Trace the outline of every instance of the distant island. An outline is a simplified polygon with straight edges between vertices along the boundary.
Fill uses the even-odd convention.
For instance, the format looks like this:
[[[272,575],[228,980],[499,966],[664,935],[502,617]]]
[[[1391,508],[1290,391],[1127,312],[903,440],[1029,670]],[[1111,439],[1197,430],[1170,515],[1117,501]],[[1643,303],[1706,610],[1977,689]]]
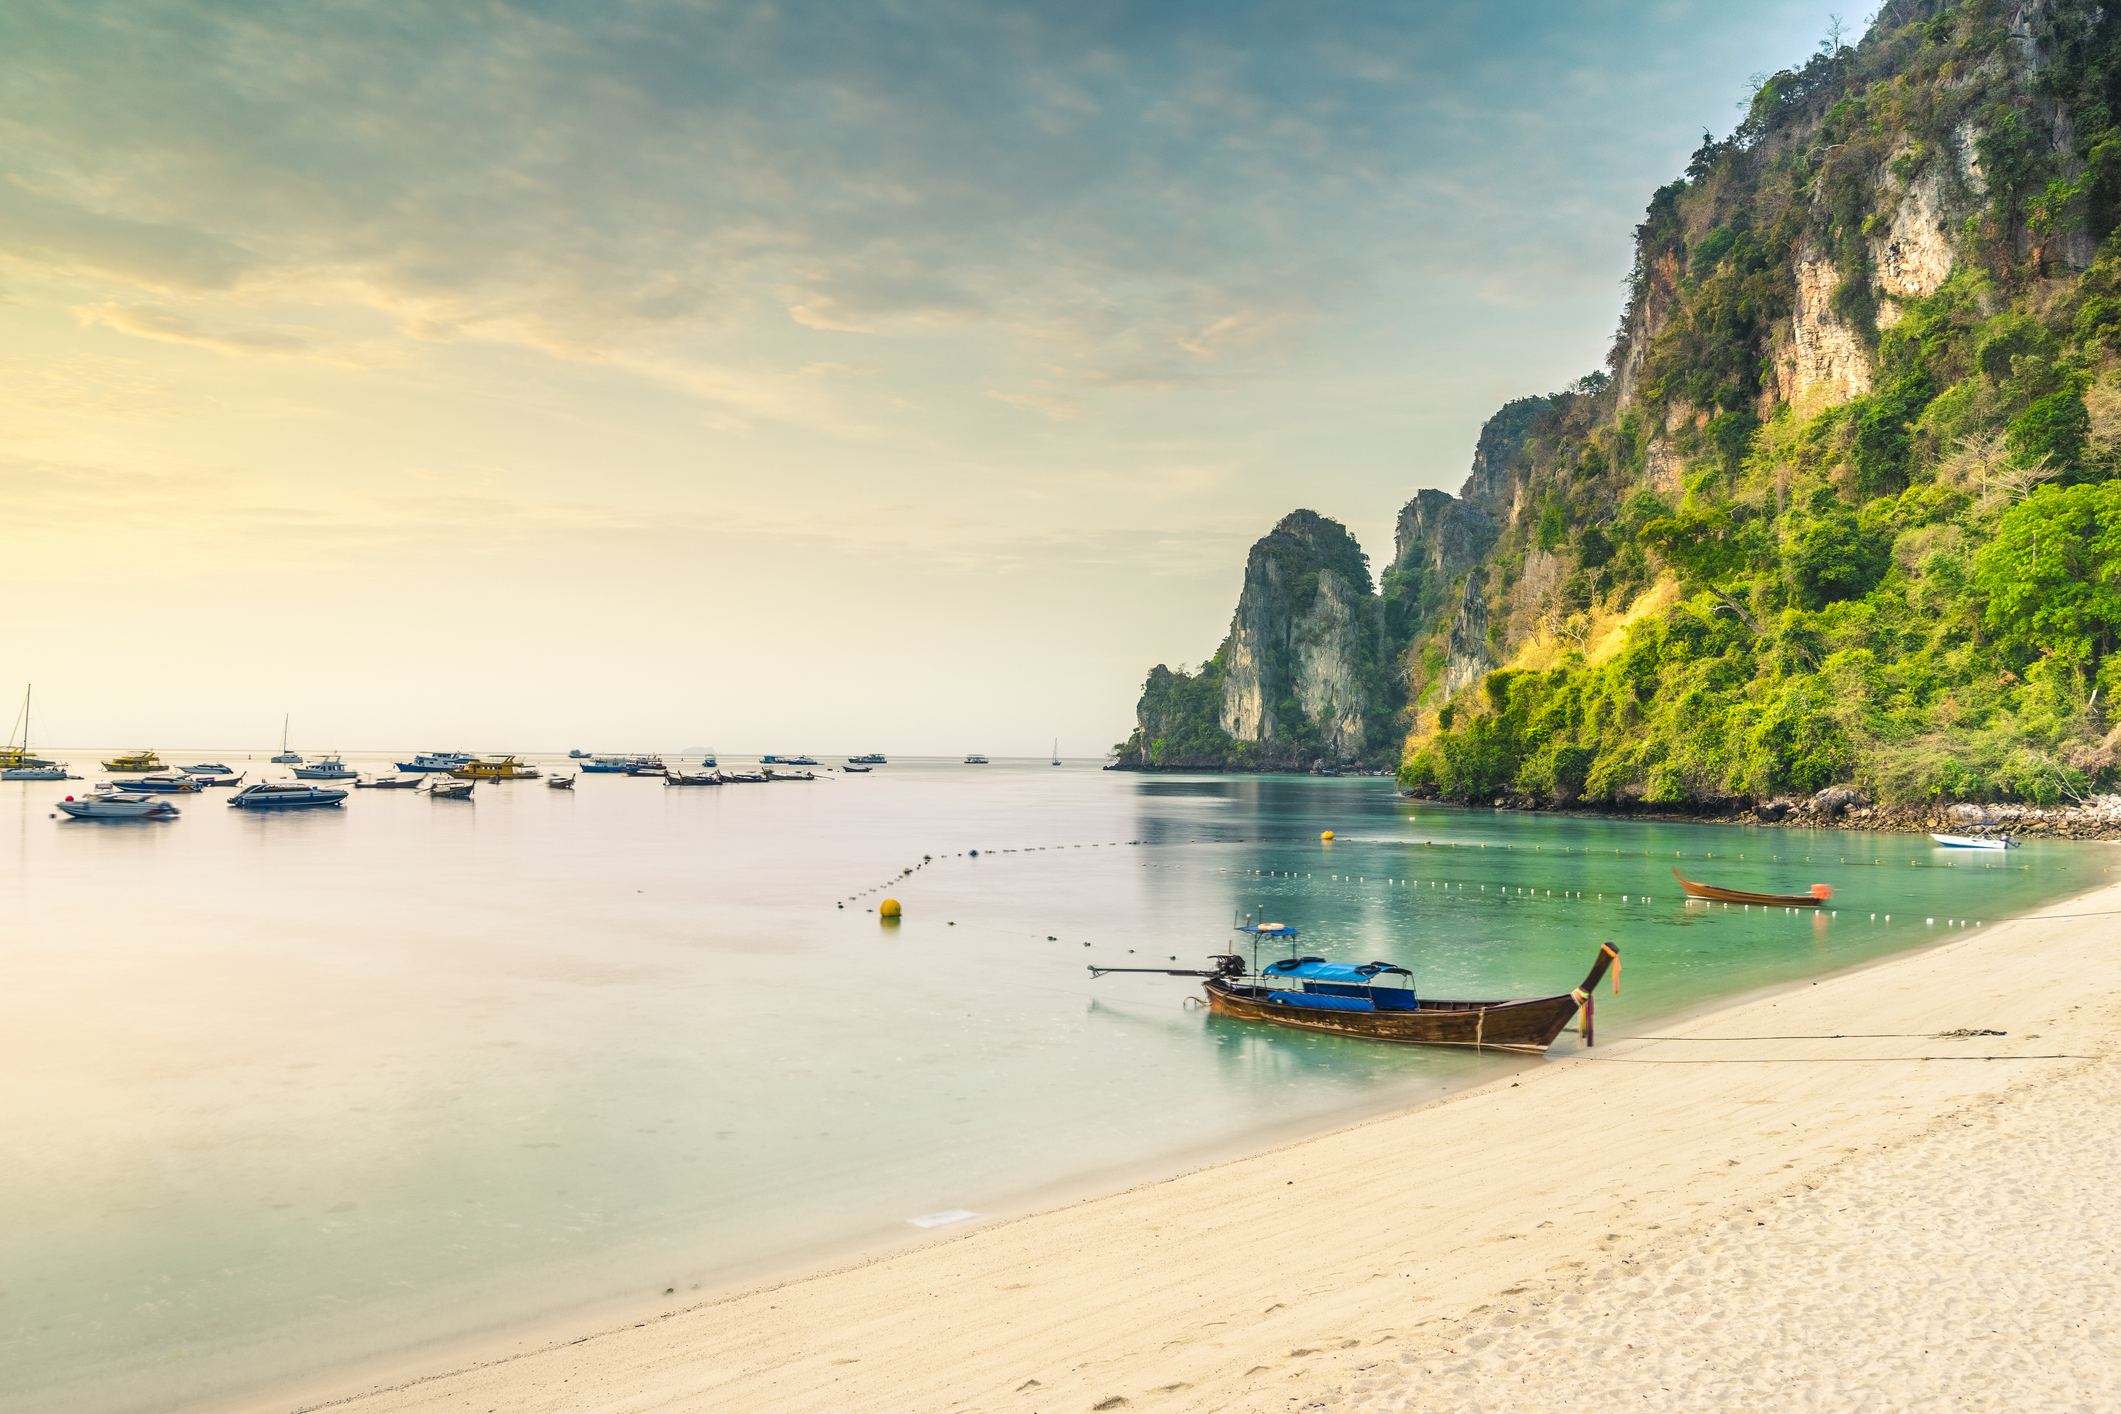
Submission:
[[[1682,178],[1656,191],[1638,228],[1628,302],[1605,366],[1558,392],[1509,402],[1483,426],[1459,495],[1422,490],[1400,512],[1392,559],[1373,583],[1367,558],[1342,525],[1300,509],[1253,546],[1229,635],[1198,669],[1152,669],[1117,764],[1137,770],[1265,771],[1390,764],[1405,789],[1461,801],[1786,814],[1827,793],[1859,807],[2078,806],[2115,787],[2121,742],[2111,711],[2121,655],[2121,53],[2092,7],[2061,6],[2028,38],[1966,6],[1866,37],[1761,80],[1745,120],[1723,141],[1705,133]]]

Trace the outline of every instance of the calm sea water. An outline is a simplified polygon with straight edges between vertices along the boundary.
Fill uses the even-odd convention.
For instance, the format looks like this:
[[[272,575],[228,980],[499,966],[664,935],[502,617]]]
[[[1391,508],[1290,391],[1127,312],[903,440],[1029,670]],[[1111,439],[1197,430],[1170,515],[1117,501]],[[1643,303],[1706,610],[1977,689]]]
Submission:
[[[482,783],[471,805],[360,791],[341,809],[261,816],[224,807],[225,792],[178,798],[180,820],[113,824],[52,819],[53,783],[0,786],[0,853],[13,865],[0,897],[7,985],[0,988],[0,1360],[19,1408],[108,1411],[209,1409],[615,1301],[663,1309],[735,1281],[921,1235],[907,1220],[959,1208],[988,1217],[1382,1107],[1405,1105],[1524,1061],[1285,1034],[1205,1016],[1187,979],[1088,975],[1084,963],[1202,965],[1247,910],[1301,926],[1303,952],[1405,963],[1431,995],[1499,997],[1567,990],[1609,937],[1625,952],[1622,995],[1599,997],[1600,1033],[1940,938],[1964,918],[1995,920],[2102,881],[2101,847],[2033,844],[2000,860],[1895,837],[1630,824],[1412,806],[1381,780],[1144,777],[1038,763],[906,763],[809,784],[670,789],[655,780],[585,775],[574,792]],[[1683,906],[1669,867],[1742,888],[1837,891],[1833,917]],[[261,777],[266,754],[200,748],[164,760],[227,759]],[[889,894],[906,907],[896,926],[868,911]]]

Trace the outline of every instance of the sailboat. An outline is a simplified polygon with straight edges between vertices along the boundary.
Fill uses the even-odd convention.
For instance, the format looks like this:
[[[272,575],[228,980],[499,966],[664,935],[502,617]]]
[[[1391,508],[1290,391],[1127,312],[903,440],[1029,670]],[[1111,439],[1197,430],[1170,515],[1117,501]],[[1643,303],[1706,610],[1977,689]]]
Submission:
[[[31,755],[29,749],[31,686],[26,684],[19,743],[12,736],[6,748],[0,748],[0,779],[17,780],[59,780],[72,779],[62,765]]]
[[[21,740],[17,741],[12,735],[0,751],[0,767],[12,771],[17,767],[44,767],[52,762],[30,755],[30,685],[24,682],[21,691]],[[42,776],[30,776],[30,780],[42,780]]]
[[[283,735],[282,752],[270,758],[273,763],[288,764],[302,764],[305,759],[288,748],[288,727],[292,714],[283,717]]]
[[[1055,737],[1050,765],[1057,767],[1063,764],[1058,756],[1057,739]]]

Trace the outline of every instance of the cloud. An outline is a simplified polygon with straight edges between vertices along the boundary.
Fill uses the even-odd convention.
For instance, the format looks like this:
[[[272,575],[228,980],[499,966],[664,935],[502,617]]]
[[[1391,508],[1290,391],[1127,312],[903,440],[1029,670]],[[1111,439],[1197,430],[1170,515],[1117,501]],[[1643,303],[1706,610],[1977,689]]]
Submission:
[[[201,347],[232,356],[309,356],[319,353],[318,345],[309,337],[281,329],[211,329],[185,314],[161,307],[132,307],[110,302],[76,307],[72,311],[85,327],[101,326],[140,338]]]
[[[1079,417],[1081,408],[1062,399],[1041,394],[1021,393],[1009,393],[990,391],[986,396],[1010,406],[1039,413],[1055,421],[1068,421]]]

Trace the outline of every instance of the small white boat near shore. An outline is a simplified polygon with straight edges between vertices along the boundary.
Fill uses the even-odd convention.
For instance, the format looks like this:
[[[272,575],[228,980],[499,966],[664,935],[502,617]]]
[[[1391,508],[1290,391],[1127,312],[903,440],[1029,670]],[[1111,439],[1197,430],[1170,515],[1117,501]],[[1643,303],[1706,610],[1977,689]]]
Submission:
[[[1946,847],[1997,850],[2020,847],[2020,842],[2007,834],[1988,836],[1976,836],[1936,833],[1932,832],[1929,837],[1938,844]]]

